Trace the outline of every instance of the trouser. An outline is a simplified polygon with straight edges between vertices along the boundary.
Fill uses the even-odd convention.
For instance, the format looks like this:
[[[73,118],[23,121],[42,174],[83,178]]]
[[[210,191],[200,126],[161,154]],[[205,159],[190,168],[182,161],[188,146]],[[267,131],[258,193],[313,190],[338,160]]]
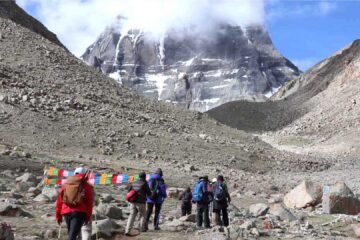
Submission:
[[[125,233],[130,233],[131,229],[132,229],[136,218],[138,213],[139,213],[139,229],[140,231],[144,231],[145,230],[146,220],[146,204],[144,203],[131,203],[130,210],[130,215],[128,219],[127,225],[125,231]]]
[[[154,206],[155,206],[155,210],[154,223],[154,227],[157,228],[159,227],[160,216],[161,206],[162,208],[162,203],[147,203],[147,224],[148,224],[153,211]]]
[[[72,212],[70,213],[64,215],[64,216],[67,227],[68,233],[68,240],[76,240],[76,239],[80,233],[81,229],[81,228],[84,224],[86,216],[86,214],[82,212]]]
[[[205,203],[197,203],[197,226],[199,227],[203,226],[202,225],[204,221],[204,227],[208,228],[210,227],[209,210],[209,204]]]
[[[92,230],[92,221],[90,220],[87,224],[82,226],[81,231],[81,239],[84,240],[91,240]]]
[[[182,203],[181,210],[182,217],[183,216],[190,215],[192,211],[192,206],[191,202],[185,202],[187,203]]]
[[[227,208],[226,206],[219,209],[214,209],[216,221],[216,224],[221,226],[225,226],[225,227],[229,226],[229,221]]]

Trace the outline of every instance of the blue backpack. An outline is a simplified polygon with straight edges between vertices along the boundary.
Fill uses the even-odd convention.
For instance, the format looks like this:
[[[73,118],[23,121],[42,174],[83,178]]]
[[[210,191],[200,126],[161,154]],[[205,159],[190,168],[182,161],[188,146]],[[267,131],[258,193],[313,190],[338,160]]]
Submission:
[[[214,191],[214,197],[215,201],[221,201],[225,199],[225,196],[223,188],[221,184],[222,183],[217,182],[214,187],[213,193]]]
[[[198,181],[195,185],[192,192],[192,200],[195,202],[200,202],[202,200],[203,196],[203,191],[202,189],[203,185],[202,181]]]

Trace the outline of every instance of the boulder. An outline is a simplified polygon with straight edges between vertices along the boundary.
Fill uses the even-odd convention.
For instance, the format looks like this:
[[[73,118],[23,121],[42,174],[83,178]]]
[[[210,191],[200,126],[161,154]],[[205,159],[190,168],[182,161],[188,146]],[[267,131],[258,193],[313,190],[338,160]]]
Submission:
[[[314,183],[310,181],[303,181],[303,182],[292,190],[287,194],[285,195],[284,200],[284,204],[289,208],[305,208],[309,206],[315,206],[321,202],[322,195],[322,191],[321,186]]]
[[[105,220],[93,221],[92,226],[92,237],[94,238],[99,237],[108,238],[112,236],[112,234],[119,233],[123,233],[124,231],[123,227],[119,225],[114,221],[110,219],[103,219]]]
[[[55,202],[57,198],[58,194],[58,190],[56,188],[52,187],[44,187],[42,190],[41,194],[47,196],[45,197],[49,198],[50,203],[51,202]]]
[[[280,220],[283,220],[292,221],[296,219],[294,215],[282,204],[281,203],[277,203],[272,205],[271,206],[268,213],[269,213],[280,218]]]
[[[360,201],[348,187],[344,182],[339,182],[329,187],[325,186],[323,190],[323,200],[322,204],[324,213],[331,214],[340,214],[357,215],[360,210]]]
[[[30,188],[36,186],[31,182],[16,182],[16,183],[15,187],[16,191],[21,192],[25,192],[29,190]]]
[[[123,213],[121,208],[114,206],[113,206],[106,204],[100,204],[100,205],[96,207],[95,211],[97,215],[101,217],[101,216],[105,216],[110,218],[113,219],[119,220],[123,219]]]
[[[163,224],[163,229],[170,232],[178,232],[187,229],[187,225],[185,224],[186,223],[177,219],[176,219],[172,221],[165,222],[165,224]]]
[[[195,223],[196,221],[196,216],[195,214],[191,214],[189,215],[183,216],[178,220],[185,222],[191,222]]]
[[[38,202],[44,203],[51,202],[49,198],[48,196],[47,198],[47,196],[43,194],[40,194],[34,198],[33,201]]]
[[[30,217],[32,216],[28,213],[24,211],[19,207],[15,205],[8,203],[0,202],[0,216],[13,217]]]
[[[11,226],[5,223],[0,223],[0,239],[3,240],[14,240],[14,234],[11,228]]]
[[[105,203],[109,203],[114,200],[114,197],[112,195],[108,194],[102,194],[101,199],[102,197],[102,202]]]
[[[249,211],[252,216],[257,217],[262,216],[266,214],[269,208],[269,206],[265,204],[261,203],[256,203],[258,204],[253,204],[249,207]]]
[[[240,227],[242,229],[250,230],[252,228],[256,227],[255,221],[251,220],[247,221],[241,224]]]

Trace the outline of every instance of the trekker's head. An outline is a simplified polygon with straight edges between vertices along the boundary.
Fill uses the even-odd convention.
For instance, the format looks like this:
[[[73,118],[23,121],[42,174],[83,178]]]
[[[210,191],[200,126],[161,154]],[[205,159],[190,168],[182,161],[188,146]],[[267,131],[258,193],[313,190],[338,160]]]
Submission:
[[[157,174],[161,176],[163,176],[163,173],[161,168],[157,168],[155,172],[155,174]]]
[[[144,180],[146,180],[146,173],[144,172],[140,172],[139,175],[139,179]]]
[[[202,177],[203,181],[209,181],[208,176],[206,175]]]
[[[191,192],[191,188],[189,187],[187,187],[186,190],[186,192]]]
[[[217,182],[217,178],[213,178],[212,181],[213,184]]]
[[[224,182],[224,177],[221,175],[220,174],[217,178],[217,181],[222,182]]]
[[[83,167],[77,167],[74,172],[74,174],[85,174],[86,173],[86,169]]]

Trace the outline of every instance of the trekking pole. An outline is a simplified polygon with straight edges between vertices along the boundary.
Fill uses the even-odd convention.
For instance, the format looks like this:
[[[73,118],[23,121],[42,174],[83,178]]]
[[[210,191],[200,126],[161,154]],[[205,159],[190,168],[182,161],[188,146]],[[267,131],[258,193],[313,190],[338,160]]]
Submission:
[[[100,239],[98,237],[98,232],[99,232],[97,228],[97,211],[95,211],[95,221],[96,235],[96,240]]]
[[[60,224],[59,226],[58,239],[61,239],[61,235],[62,225]]]

